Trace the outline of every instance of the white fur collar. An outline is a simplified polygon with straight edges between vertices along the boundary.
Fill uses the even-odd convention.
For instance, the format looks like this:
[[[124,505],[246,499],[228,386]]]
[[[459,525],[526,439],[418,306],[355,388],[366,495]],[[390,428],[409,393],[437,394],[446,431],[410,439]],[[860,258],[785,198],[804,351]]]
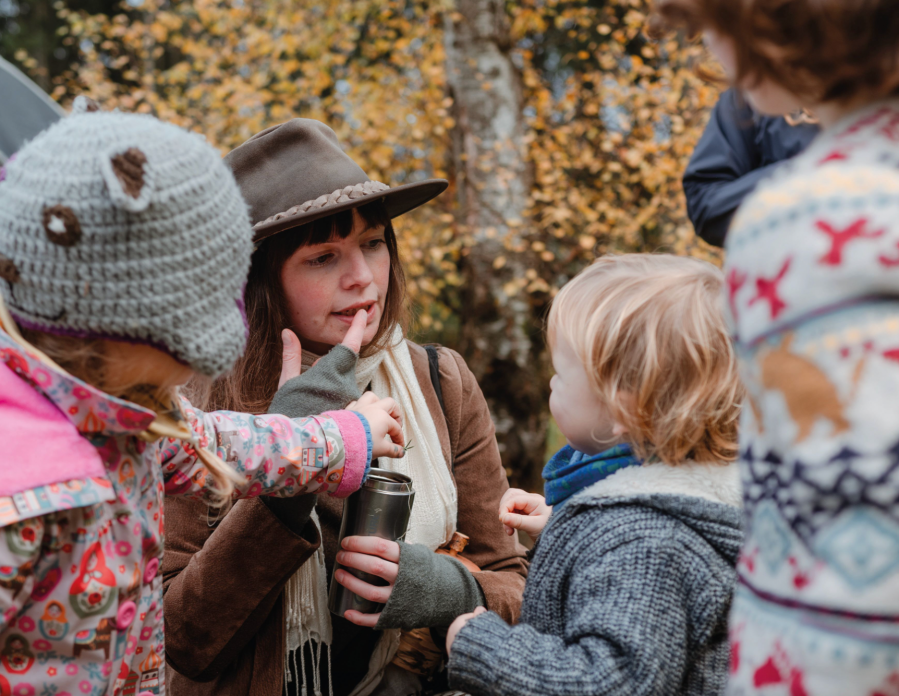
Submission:
[[[742,493],[737,464],[704,464],[688,461],[675,467],[660,463],[624,468],[585,489],[580,495],[596,498],[631,497],[636,495],[659,494],[680,495],[700,498],[737,507],[742,507]]]

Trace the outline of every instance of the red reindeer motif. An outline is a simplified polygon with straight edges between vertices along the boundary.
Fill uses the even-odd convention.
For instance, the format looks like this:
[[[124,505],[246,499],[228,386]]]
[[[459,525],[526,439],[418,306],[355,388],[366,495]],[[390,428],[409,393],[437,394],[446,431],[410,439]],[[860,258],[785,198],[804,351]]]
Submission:
[[[899,696],[899,672],[895,671],[890,674],[882,685],[870,694],[870,696]]]
[[[726,279],[728,290],[728,297],[731,313],[735,322],[738,318],[738,311],[736,301],[736,296],[743,287],[748,279],[748,275],[735,268],[732,268]]]
[[[749,301],[749,307],[760,301],[766,301],[770,303],[770,309],[771,319],[775,319],[786,309],[787,305],[781,298],[779,294],[779,286],[789,270],[792,261],[792,257],[788,257],[778,273],[775,277],[770,279],[760,276],[756,280],[756,296]]]
[[[838,266],[842,264],[844,247],[850,242],[857,239],[876,239],[884,236],[885,230],[881,229],[871,232],[867,231],[868,219],[860,218],[844,229],[837,229],[824,221],[816,221],[816,227],[830,237],[831,247],[829,251],[818,260],[820,264],[834,266]]]
[[[788,656],[779,643],[776,642],[773,653],[763,665],[756,670],[753,676],[753,683],[756,688],[765,686],[780,685],[787,686],[789,690],[789,696],[809,696],[804,684],[804,672],[793,664]]]

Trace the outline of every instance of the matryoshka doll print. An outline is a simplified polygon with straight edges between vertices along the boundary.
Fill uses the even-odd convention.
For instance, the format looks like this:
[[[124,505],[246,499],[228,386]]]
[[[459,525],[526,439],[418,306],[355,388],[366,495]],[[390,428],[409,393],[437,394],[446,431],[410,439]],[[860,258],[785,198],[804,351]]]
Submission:
[[[11,551],[25,558],[31,558],[40,547],[43,536],[44,527],[43,520],[39,517],[35,517],[5,527],[5,532],[7,543]]]
[[[43,613],[39,622],[39,629],[42,635],[49,640],[62,640],[67,634],[69,627],[64,606],[59,602],[54,600],[47,603]]]
[[[69,591],[69,601],[74,610],[79,617],[84,618],[104,613],[111,606],[117,595],[116,580],[114,575],[106,565],[100,542],[95,542],[89,546],[82,558],[77,576]]]
[[[4,531],[9,549],[24,560],[20,566],[0,566],[0,586],[12,591],[13,597],[17,596],[33,573],[33,563],[30,559],[40,547],[44,530],[43,521],[39,518],[33,518],[5,527]]]
[[[130,459],[125,458],[120,465],[119,476],[119,485],[125,489],[126,495],[130,497],[134,489],[136,482],[136,477],[134,467]]]
[[[31,650],[28,642],[25,637],[19,634],[11,634],[8,637],[3,648],[0,652],[0,663],[7,672],[14,674],[26,674],[35,662],[35,655]]]
[[[16,567],[10,566],[0,566],[0,586],[13,592],[13,599],[17,596],[24,586],[29,576],[33,574],[33,565],[30,560],[21,566]]]

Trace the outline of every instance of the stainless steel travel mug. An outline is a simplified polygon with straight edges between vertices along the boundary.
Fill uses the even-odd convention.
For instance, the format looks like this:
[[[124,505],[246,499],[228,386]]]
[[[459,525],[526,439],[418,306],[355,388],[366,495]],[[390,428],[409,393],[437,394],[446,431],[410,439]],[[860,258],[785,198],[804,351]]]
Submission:
[[[360,489],[347,498],[344,507],[338,543],[348,536],[374,536],[393,541],[399,540],[405,535],[410,517],[414,496],[411,477],[377,468],[372,468],[367,479]],[[335,563],[330,585],[329,598],[329,608],[332,613],[342,617],[347,610],[351,609],[366,613],[378,613],[384,605],[359,597],[336,581],[337,568],[342,568],[362,580],[374,585],[387,585],[386,581],[378,577]]]

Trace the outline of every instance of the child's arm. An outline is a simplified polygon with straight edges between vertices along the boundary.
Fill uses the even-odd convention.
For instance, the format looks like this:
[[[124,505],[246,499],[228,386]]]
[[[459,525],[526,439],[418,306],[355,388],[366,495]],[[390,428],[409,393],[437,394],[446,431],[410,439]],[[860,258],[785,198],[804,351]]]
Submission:
[[[389,399],[380,400],[373,396],[358,402],[356,411],[334,411],[318,416],[293,419],[271,414],[256,416],[227,411],[202,413],[182,398],[182,408],[201,445],[215,453],[244,478],[236,484],[235,497],[252,497],[266,494],[293,495],[328,492],[332,496],[344,497],[357,489],[364,479],[373,458],[381,456],[402,456],[402,436],[395,404]],[[166,484],[165,494],[205,497],[212,491],[212,477],[191,446],[177,440],[166,440],[161,446],[161,463]]]
[[[545,527],[552,512],[552,507],[546,504],[544,496],[527,492],[520,489],[508,489],[500,501],[499,519],[503,523],[506,534],[511,536],[518,529],[523,530],[535,541]]]
[[[570,550],[581,555],[568,579],[564,613],[564,636],[541,633],[525,622],[511,627],[492,612],[468,615],[448,636],[450,687],[487,696],[515,696],[540,693],[549,696],[631,696],[635,694],[674,693],[681,684],[687,665],[688,623],[686,611],[690,589],[685,570],[677,553],[671,553],[670,542],[650,539],[629,542],[598,557],[584,548]],[[590,547],[589,531],[577,542],[584,547]],[[541,581],[556,584],[556,578],[541,577]]]

